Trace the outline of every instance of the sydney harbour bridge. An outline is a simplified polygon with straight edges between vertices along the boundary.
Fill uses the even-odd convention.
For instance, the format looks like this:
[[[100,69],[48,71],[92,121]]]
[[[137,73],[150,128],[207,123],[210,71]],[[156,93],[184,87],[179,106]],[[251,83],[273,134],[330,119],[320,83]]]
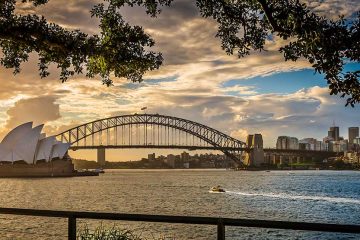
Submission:
[[[250,154],[255,150],[262,149],[262,138],[261,141],[261,146],[243,142],[208,126],[189,120],[176,117],[156,114],[133,114],[106,118],[86,123],[70,129],[61,133],[56,136],[59,141],[70,143],[72,150],[89,149],[98,149],[98,159],[100,154],[105,160],[105,149],[138,148],[176,149],[199,150],[217,150],[221,151],[238,165],[243,165],[243,161],[244,152]]]

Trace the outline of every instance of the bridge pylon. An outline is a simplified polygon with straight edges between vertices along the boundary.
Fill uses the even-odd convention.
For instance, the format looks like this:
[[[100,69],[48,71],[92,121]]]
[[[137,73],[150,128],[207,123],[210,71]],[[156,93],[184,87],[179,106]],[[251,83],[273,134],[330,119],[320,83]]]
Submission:
[[[105,147],[101,147],[97,148],[97,163],[101,166],[99,167],[104,167],[105,165]]]
[[[248,135],[246,143],[247,143],[247,146],[252,150],[248,152],[246,152],[245,157],[244,164],[247,166],[259,166],[264,163],[264,157],[263,142],[262,135],[260,134],[256,134],[252,135]]]

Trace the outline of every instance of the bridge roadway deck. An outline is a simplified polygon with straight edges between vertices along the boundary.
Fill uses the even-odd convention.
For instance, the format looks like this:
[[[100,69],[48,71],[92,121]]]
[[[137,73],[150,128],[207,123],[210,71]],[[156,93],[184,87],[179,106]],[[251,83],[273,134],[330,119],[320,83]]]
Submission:
[[[238,151],[249,151],[252,149],[246,148],[242,148],[224,147],[204,146],[200,146],[170,145],[106,145],[86,146],[78,146],[74,145],[76,146],[71,146],[70,149],[75,150],[96,149],[102,148],[115,149],[129,149],[138,148],[159,149],[186,149],[191,151],[194,150],[217,150]]]

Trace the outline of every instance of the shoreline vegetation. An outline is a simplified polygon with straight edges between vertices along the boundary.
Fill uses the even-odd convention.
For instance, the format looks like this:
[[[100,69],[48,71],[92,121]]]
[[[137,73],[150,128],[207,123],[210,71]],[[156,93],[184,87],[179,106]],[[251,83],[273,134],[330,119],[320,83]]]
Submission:
[[[117,225],[113,225],[112,227],[106,227],[101,224],[101,225],[92,230],[86,224],[82,227],[81,227],[77,233],[77,240],[175,240],[175,238],[173,237],[169,237],[160,235],[159,237],[152,236],[151,238],[146,238],[141,236],[141,234],[135,234],[135,232],[129,229],[123,228],[118,227]]]

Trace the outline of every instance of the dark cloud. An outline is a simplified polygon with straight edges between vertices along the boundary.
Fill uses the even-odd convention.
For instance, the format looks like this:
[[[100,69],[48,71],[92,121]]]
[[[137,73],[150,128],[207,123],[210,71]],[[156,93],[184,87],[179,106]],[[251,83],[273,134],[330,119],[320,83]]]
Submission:
[[[52,0],[46,4],[35,7],[31,4],[27,3],[19,4],[18,5],[17,11],[22,14],[35,13],[44,16],[48,21],[56,23],[61,25],[67,28],[78,29],[90,33],[96,33],[99,31],[93,26],[98,26],[99,21],[95,18],[91,18],[90,11],[95,4],[104,1],[98,0]]]
[[[60,95],[64,94],[68,94],[72,92],[70,90],[60,89],[58,90],[53,91],[54,94],[62,94]]]

